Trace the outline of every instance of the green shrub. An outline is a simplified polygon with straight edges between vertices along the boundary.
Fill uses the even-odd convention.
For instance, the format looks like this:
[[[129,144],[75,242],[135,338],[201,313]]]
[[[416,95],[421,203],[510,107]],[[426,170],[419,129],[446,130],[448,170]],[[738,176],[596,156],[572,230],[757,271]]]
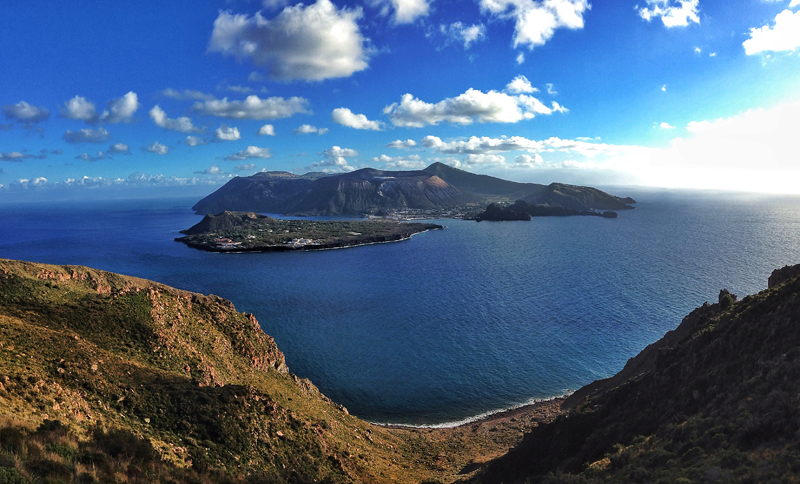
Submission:
[[[0,467],[0,484],[28,484],[28,480],[21,476],[15,468]]]

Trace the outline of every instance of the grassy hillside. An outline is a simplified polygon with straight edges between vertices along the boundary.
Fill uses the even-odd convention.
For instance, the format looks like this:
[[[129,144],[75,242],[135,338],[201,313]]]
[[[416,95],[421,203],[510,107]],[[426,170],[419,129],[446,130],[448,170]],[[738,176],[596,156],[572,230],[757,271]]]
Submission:
[[[503,453],[537,422],[551,419],[553,411],[443,431],[382,428],[357,419],[318,392],[312,383],[288,373],[283,355],[252,315],[239,313],[226,299],[181,291],[157,283],[76,266],[53,266],[0,259],[0,416],[0,483],[33,482],[415,482],[434,481],[449,482],[474,472],[480,463]]]

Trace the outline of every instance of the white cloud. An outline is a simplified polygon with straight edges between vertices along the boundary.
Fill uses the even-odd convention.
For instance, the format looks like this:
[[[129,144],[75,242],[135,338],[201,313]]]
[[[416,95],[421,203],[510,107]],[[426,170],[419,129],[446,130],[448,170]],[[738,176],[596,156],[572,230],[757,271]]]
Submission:
[[[275,133],[274,126],[270,124],[267,124],[260,127],[257,133],[258,136],[262,136],[266,135],[271,136],[275,136]]]
[[[674,129],[675,127],[666,122],[661,122],[659,126],[663,129]]]
[[[262,0],[262,4],[266,9],[273,10],[281,9],[288,4],[288,0]]]
[[[448,43],[453,42],[458,43],[463,45],[464,49],[469,49],[472,44],[486,39],[486,29],[485,25],[481,24],[466,25],[459,21],[448,25],[440,25],[439,30],[447,39]]]
[[[256,166],[254,163],[249,163],[251,164],[247,164],[239,165],[235,166],[234,170],[238,172],[243,171],[247,171],[254,170]]]
[[[583,16],[586,10],[591,8],[587,0],[546,0],[542,2],[531,0],[479,0],[481,11],[502,19],[513,19],[515,23],[515,31],[513,43],[514,49],[521,45],[527,45],[531,50],[536,46],[545,44],[554,34],[555,30],[559,28],[580,29],[584,26]]]
[[[665,88],[667,87],[665,83],[661,88],[662,92],[664,92],[668,89]]]
[[[213,175],[223,175],[227,174],[216,164],[204,170],[200,171],[195,171],[194,173],[198,174]]]
[[[96,156],[89,155],[88,153],[83,153],[80,155],[76,156],[76,159],[80,159],[86,161],[92,162],[102,160],[108,158],[107,154],[103,151],[99,151]]]
[[[487,154],[468,154],[465,160],[465,164],[474,166],[477,165],[502,165],[506,163],[505,157],[501,155]]]
[[[19,179],[11,183],[10,188],[29,189],[27,188],[39,188],[45,186],[48,182],[47,178],[43,177],[37,177],[32,180],[28,179]]]
[[[424,102],[410,94],[403,95],[400,103],[394,103],[384,108],[384,114],[387,114],[394,125],[404,127],[421,127],[445,122],[468,125],[474,122],[485,123],[490,122],[513,123],[526,119],[532,119],[538,114],[551,114],[555,112],[567,112],[566,108],[554,103],[549,108],[536,98],[526,94],[513,95],[495,91],[484,92],[470,88],[465,93],[453,98],[448,98],[435,104]],[[516,82],[521,86],[523,82]]]
[[[329,130],[326,128],[318,128],[314,126],[308,124],[304,124],[294,129],[293,132],[295,134],[311,134],[316,133],[320,135],[326,134]]]
[[[713,52],[709,54],[709,57],[716,57],[717,55],[717,53],[715,52]]]
[[[162,144],[157,141],[153,143],[144,147],[143,146],[143,150],[160,155],[166,155],[169,151],[169,147]]]
[[[3,105],[3,113],[6,119],[13,120],[24,123],[27,128],[41,121],[48,119],[50,114],[49,110],[43,107],[36,107],[24,101],[20,101],[19,103],[11,105]]]
[[[83,97],[77,95],[65,103],[59,109],[62,116],[69,119],[80,120],[90,124],[95,124],[101,122],[105,122],[114,124],[122,122],[130,122],[134,113],[138,110],[139,104],[137,94],[131,91],[120,98],[114,99],[107,104],[107,109],[101,113],[98,113],[94,104]]]
[[[506,90],[516,94],[525,93],[531,93],[538,92],[537,88],[533,87],[527,77],[523,75],[518,75],[506,86]]]
[[[263,148],[255,146],[248,146],[246,149],[230,155],[226,156],[225,160],[238,161],[254,158],[268,159],[272,157],[270,149],[265,147]]]
[[[347,159],[360,155],[356,150],[346,148],[342,148],[334,145],[331,149],[327,149],[323,152],[325,159],[315,163],[307,168],[311,170],[320,170],[326,173],[340,173],[353,171],[356,169],[348,164]]]
[[[391,170],[415,170],[424,168],[427,165],[421,159],[419,155],[414,155],[393,157],[385,155],[380,155],[382,156],[372,158],[372,161],[378,163],[383,163],[385,168]]]
[[[199,132],[202,130],[195,127],[190,118],[184,116],[174,119],[168,118],[166,112],[157,105],[156,104],[149,112],[150,117],[156,125],[162,128],[183,133],[195,132]]]
[[[332,111],[332,120],[338,124],[356,129],[365,130],[373,130],[380,131],[384,129],[383,123],[379,121],[371,121],[363,114],[356,114],[347,108],[337,108]]]
[[[204,93],[200,91],[187,89],[182,91],[180,91],[170,88],[168,88],[161,91],[161,95],[178,100],[197,100],[199,101],[212,100],[216,98],[211,94]]]
[[[772,27],[766,25],[759,28],[752,28],[750,34],[750,38],[743,42],[746,54],[751,55],[762,52],[771,51],[793,51],[800,46],[800,11],[794,13],[788,9],[779,13],[775,18],[775,25]]]
[[[515,158],[515,163],[519,166],[528,167],[532,167],[539,166],[543,164],[543,159],[541,155],[537,153],[532,155],[524,154],[520,155]]]
[[[107,141],[110,137],[110,132],[101,127],[95,130],[93,129],[82,129],[75,131],[67,130],[63,136],[64,140],[70,143],[83,143],[81,142],[99,143]]]
[[[654,18],[661,18],[662,22],[667,28],[688,26],[690,22],[700,23],[698,12],[699,0],[646,0],[647,6],[639,8],[637,5],[637,10],[641,18],[649,22]]]
[[[238,119],[259,120],[286,118],[298,113],[311,113],[307,108],[308,101],[300,97],[294,97],[287,99],[280,97],[273,97],[261,99],[256,95],[250,95],[243,101],[228,101],[227,97],[220,100],[216,99],[202,102],[196,102],[191,109],[201,114],[224,118]]]
[[[792,0],[789,5],[790,8],[797,7],[795,6],[800,6],[800,0]]]
[[[76,96],[68,101],[61,107],[59,109],[62,116],[69,119],[80,120],[88,122],[95,122],[97,118],[96,106],[91,102],[80,96]]]
[[[386,147],[401,149],[406,149],[411,148],[417,146],[417,144],[414,140],[410,139],[403,141],[398,139],[394,141],[387,144]]]
[[[530,153],[547,152],[576,153],[589,158],[602,154],[611,155],[618,155],[639,147],[624,145],[615,145],[577,140],[562,139],[554,137],[543,140],[533,140],[519,136],[494,138],[473,136],[467,140],[459,140],[444,142],[439,138],[434,136],[426,136],[423,140],[423,146],[436,149],[440,153],[457,155],[462,154],[471,155],[494,154],[513,151],[525,151]]]
[[[108,148],[108,153],[113,154],[130,154],[130,148],[127,144],[121,143],[115,143]]]
[[[38,155],[33,155],[28,153],[14,152],[4,153],[0,153],[0,161],[20,162],[26,159],[32,158],[33,159],[46,159],[45,150],[43,150],[42,154]]]
[[[362,15],[361,8],[339,9],[329,0],[319,0],[308,7],[302,4],[287,7],[273,19],[264,18],[260,12],[251,17],[244,15],[235,15],[229,12],[221,12],[215,22],[208,50],[234,56],[239,59],[251,58],[256,65],[267,66],[271,77],[280,80],[304,79],[311,80],[345,77],[367,68],[371,51],[365,45],[366,39],[362,36],[357,21]]]
[[[443,141],[439,138],[432,135],[428,135],[423,138],[422,143],[424,147],[429,148],[437,148],[443,145]]]
[[[523,64],[525,60],[525,56],[523,52],[519,52],[515,60],[516,60],[517,64],[519,65]]]
[[[558,94],[554,87],[554,84],[550,83],[547,83],[546,85],[546,89],[548,94],[553,96]]]
[[[394,11],[393,21],[397,24],[404,24],[413,23],[417,18],[427,16],[429,12],[429,5],[428,0],[370,0],[371,7],[381,8],[381,15],[388,15],[391,7]]]
[[[123,122],[126,123],[131,122],[133,116],[139,107],[138,97],[136,93],[130,91],[122,97],[114,99],[107,104],[107,109],[100,117],[100,121],[114,124]]]
[[[184,142],[188,146],[194,147],[195,146],[203,145],[207,144],[207,142],[201,138],[189,135],[190,136],[187,136]]]
[[[233,141],[241,139],[241,135],[237,127],[229,127],[225,124],[221,124],[213,133],[213,141]]]

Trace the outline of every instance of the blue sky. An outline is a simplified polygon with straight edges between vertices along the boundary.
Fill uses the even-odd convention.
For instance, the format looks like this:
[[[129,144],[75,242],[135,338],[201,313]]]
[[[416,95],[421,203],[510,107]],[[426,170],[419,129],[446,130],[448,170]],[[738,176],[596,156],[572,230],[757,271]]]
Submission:
[[[228,179],[266,170],[343,172],[367,166],[386,169],[419,169],[437,160],[467,170],[522,181],[612,185],[637,185],[800,193],[800,159],[793,141],[800,129],[800,0],[646,0],[603,2],[583,0],[387,0],[294,2],[286,0],[133,2],[129,3],[90,1],[48,2],[33,0],[0,5],[0,200],[27,198],[121,196],[149,193],[208,193]]]

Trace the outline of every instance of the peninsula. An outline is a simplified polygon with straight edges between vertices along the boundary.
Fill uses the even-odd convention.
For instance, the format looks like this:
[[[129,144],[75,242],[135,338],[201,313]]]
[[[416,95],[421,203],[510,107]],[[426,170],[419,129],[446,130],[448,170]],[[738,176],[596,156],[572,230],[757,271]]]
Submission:
[[[405,240],[416,234],[430,230],[443,229],[442,225],[427,223],[404,223],[381,220],[325,221],[279,219],[250,212],[231,212],[227,211],[214,215],[206,215],[202,221],[189,229],[181,232],[187,235],[174,239],[195,248],[216,252],[252,252],[314,250],[341,248]]]

